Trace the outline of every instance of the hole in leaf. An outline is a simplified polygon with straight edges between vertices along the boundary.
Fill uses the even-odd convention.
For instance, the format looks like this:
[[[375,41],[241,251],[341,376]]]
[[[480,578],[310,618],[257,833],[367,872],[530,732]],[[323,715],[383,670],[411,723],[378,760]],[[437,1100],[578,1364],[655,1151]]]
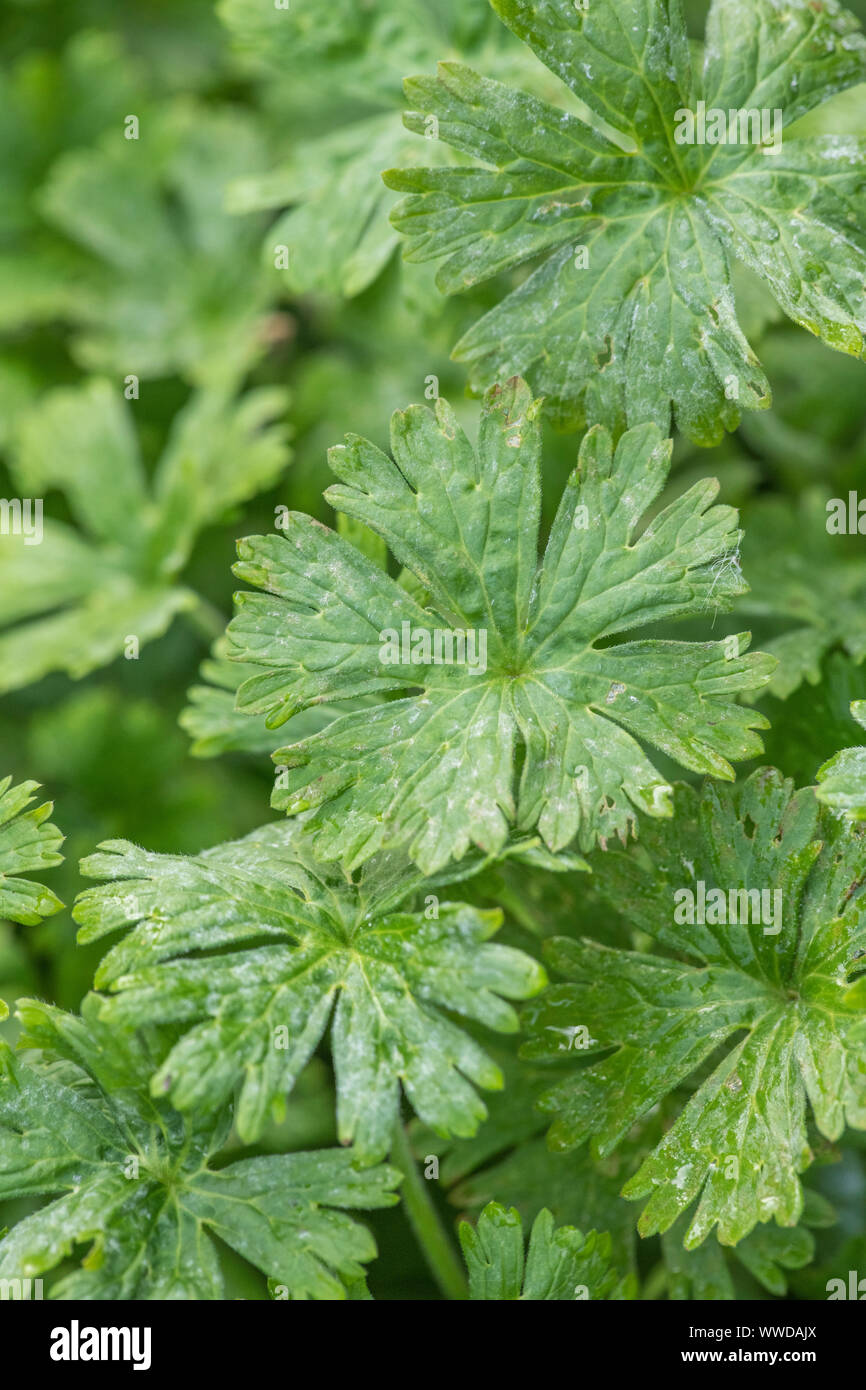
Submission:
[[[599,370],[603,370],[613,360],[613,346],[611,337],[608,334],[605,339],[605,349],[597,355],[596,362]]]

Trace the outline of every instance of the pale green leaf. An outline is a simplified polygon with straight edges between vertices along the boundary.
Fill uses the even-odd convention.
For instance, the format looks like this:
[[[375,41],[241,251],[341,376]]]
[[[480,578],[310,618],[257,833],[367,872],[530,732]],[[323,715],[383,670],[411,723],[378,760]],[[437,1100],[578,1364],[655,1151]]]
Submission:
[[[199,669],[203,684],[191,687],[187,693],[189,703],[180,715],[179,722],[193,740],[190,750],[195,757],[213,757],[228,752],[242,752],[252,754],[272,754],[284,739],[284,730],[268,729],[263,717],[246,714],[236,709],[236,692],[241,683],[259,673],[258,668],[228,659],[226,638],[222,637],[215,644],[211,655]],[[310,736],[328,725],[340,712],[318,705],[295,716],[291,728],[301,737]]]
[[[528,51],[511,37],[484,3],[468,6],[444,0],[378,0],[375,5],[340,4],[325,15],[315,0],[293,0],[287,8],[275,9],[259,0],[223,0],[218,9],[240,52],[278,85],[280,109],[287,109],[285,146],[289,153],[272,171],[240,177],[228,187],[227,206],[236,213],[284,210],[266,235],[264,253],[271,262],[278,247],[286,248],[288,263],[280,272],[293,293],[322,292],[352,297],[376,280],[400,240],[389,219],[396,198],[380,179],[383,168],[414,162],[455,163],[448,145],[433,138],[421,147],[401,124],[402,78],[445,48],[472,61],[490,64],[532,88],[559,89],[559,83]]]
[[[53,892],[25,875],[58,865],[64,860],[59,850],[64,837],[48,819],[53,809],[53,802],[32,807],[33,795],[39,784],[31,781],[13,785],[11,775],[0,780],[0,918],[31,926],[61,910],[63,905]]]
[[[836,812],[840,812],[854,820],[866,820],[866,747],[854,747],[842,750],[820,768],[817,775],[818,786],[817,793],[818,798]],[[866,729],[866,701],[854,701],[851,706],[852,717]]]
[[[286,405],[284,393],[270,389],[254,390],[235,400],[218,391],[196,392],[176,418],[151,487],[146,480],[131,412],[118,385],[96,378],[80,386],[53,390],[19,416],[14,433],[11,464],[18,496],[2,505],[17,508],[0,535],[0,691],[17,689],[59,670],[77,679],[125,654],[131,638],[141,646],[165,633],[177,614],[198,608],[202,600],[178,580],[199,531],[275,481],[286,463],[285,429],[277,422]],[[56,489],[63,491],[76,527],[44,517],[45,496]]]
[[[40,194],[40,209],[56,228],[89,253],[87,279],[76,302],[74,353],[86,370],[154,377],[177,372],[196,385],[232,390],[267,349],[266,314],[276,286],[259,260],[260,225],[257,220],[233,218],[222,206],[225,186],[232,178],[260,167],[264,158],[262,139],[248,114],[238,109],[205,110],[188,101],[171,101],[142,116],[138,139],[126,139],[117,127],[96,147],[69,150],[55,163]]]
[[[154,1091],[190,1113],[216,1110],[239,1089],[235,1125],[247,1141],[260,1134],[273,1108],[290,1088],[329,1028],[336,1076],[338,1136],[369,1163],[386,1154],[398,1111],[401,1084],[416,1112],[440,1133],[473,1134],[487,1113],[475,1087],[495,1089],[502,1085],[500,1069],[449,1015],[455,1014],[502,1032],[515,1032],[518,1018],[507,1000],[527,998],[543,986],[545,973],[528,955],[488,941],[501,925],[501,914],[438,900],[437,883],[427,883],[398,856],[369,863],[357,882],[311,860],[302,821],[266,826],[243,839],[190,857],[151,854],[123,841],[111,841],[81,865],[85,875],[112,880],[79,896],[74,912],[86,942],[121,928],[132,928],[102,961],[95,983],[107,993],[101,1016],[117,1027],[162,1022],[184,1025],[184,1032],[153,1080]]]

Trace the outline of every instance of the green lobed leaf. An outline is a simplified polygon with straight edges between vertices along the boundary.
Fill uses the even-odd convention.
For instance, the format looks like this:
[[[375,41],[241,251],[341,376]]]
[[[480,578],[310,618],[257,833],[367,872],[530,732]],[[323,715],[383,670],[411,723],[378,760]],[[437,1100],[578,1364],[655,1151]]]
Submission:
[[[387,1207],[395,1203],[399,1172],[383,1165],[358,1172],[351,1152],[335,1150],[243,1159],[215,1169],[210,1162],[225,1136],[225,1125],[183,1119],[165,1103],[147,1098],[147,1071],[154,1062],[143,1039],[129,1040],[98,1022],[91,1007],[79,1018],[33,1000],[19,1001],[24,1046],[41,1048],[42,1056],[22,1061],[0,1042],[0,1198],[50,1195],[51,1200],[0,1238],[0,1279],[37,1278],[75,1254],[80,1266],[51,1286],[52,1298],[94,1300],[219,1300],[225,1293],[213,1234],[296,1298],[345,1299],[344,1278],[358,1278],[377,1251],[371,1235],[339,1209]]]
[[[727,1301],[737,1298],[737,1283],[731,1265],[731,1252],[739,1264],[770,1294],[783,1298],[788,1291],[787,1272],[804,1268],[815,1256],[815,1239],[805,1225],[785,1228],[774,1226],[758,1226],[730,1252],[711,1238],[696,1248],[689,1249],[682,1243],[688,1228],[688,1217],[681,1217],[662,1237],[662,1250],[668,1273],[668,1297],[676,1301],[688,1300]]]
[[[555,78],[505,30],[485,4],[464,5],[444,0],[378,0],[374,6],[341,5],[324,16],[316,0],[292,0],[291,7],[277,10],[256,0],[222,0],[219,11],[237,47],[254,70],[273,81],[282,114],[280,149],[288,151],[273,170],[236,179],[228,189],[227,206],[236,213],[280,211],[265,239],[265,255],[272,260],[277,246],[289,253],[281,278],[292,293],[322,292],[352,297],[374,283],[400,241],[389,219],[396,198],[380,179],[382,168],[425,160],[451,165],[455,158],[445,143],[431,138],[423,148],[402,126],[402,78],[444,48],[482,64],[494,64],[530,87],[559,88]]]
[[[857,821],[866,820],[866,747],[856,747],[842,750],[820,768],[817,775],[818,787],[816,793],[818,799],[835,811]],[[858,724],[866,729],[866,700],[852,702],[851,713]]]
[[[866,242],[861,231],[866,165],[863,141],[854,136],[788,137],[783,131],[814,107],[866,77],[866,43],[854,18],[835,1],[714,0],[709,13],[702,69],[692,62],[679,0],[594,0],[586,7],[567,0],[491,0],[497,13],[589,110],[594,122],[451,61],[440,63],[437,78],[409,78],[407,127],[425,132],[435,116],[440,138],[476,161],[469,167],[388,170],[386,184],[407,195],[391,219],[407,240],[407,258],[440,261],[439,284],[444,293],[462,291],[506,270],[526,265],[530,274],[464,335],[455,349],[477,389],[519,372],[563,414],[620,429],[653,420],[667,433],[672,410],[679,428],[698,444],[714,444],[749,411],[770,406],[770,385],[738,322],[729,268],[735,257],[763,279],[787,316],[839,350],[862,356],[866,321]],[[749,130],[733,144],[685,144],[683,118],[702,100],[710,110],[780,113],[782,148],[767,148]]]
[[[531,1224],[545,1207],[550,1211],[556,1224],[605,1230],[611,1241],[610,1260],[622,1278],[638,1272],[634,1207],[620,1196],[620,1189],[663,1133],[659,1115],[637,1125],[616,1152],[600,1160],[587,1147],[568,1153],[550,1151],[543,1138],[548,1119],[538,1110],[537,1101],[551,1085],[550,1065],[532,1066],[498,1044],[493,1053],[506,1081],[502,1091],[490,1097],[488,1118],[474,1137],[442,1139],[416,1123],[412,1130],[413,1149],[426,1170],[432,1156],[438,1159],[437,1179],[452,1205],[462,1213],[474,1214],[492,1200],[517,1209],[524,1223]],[[561,1059],[559,1071],[568,1064]]]
[[[598,860],[589,891],[663,948],[665,955],[614,950],[589,940],[551,942],[547,958],[572,983],[552,986],[527,1013],[530,1056],[555,1055],[564,1029],[576,1030],[589,1065],[551,1091],[542,1103],[556,1118],[549,1137],[553,1147],[569,1149],[592,1135],[598,1153],[610,1153],[637,1118],[706,1062],[711,1069],[664,1138],[624,1188],[624,1196],[649,1199],[638,1223],[642,1235],[665,1231],[698,1198],[684,1243],[696,1247],[716,1225],[720,1242],[734,1245],[762,1221],[795,1226],[804,1202],[798,1176],[812,1161],[806,1102],[821,1136],[838,1140],[846,1125],[866,1129],[862,957],[864,953],[864,832],[822,812],[811,788],[797,792],[773,770],[764,768],[735,789],[678,790],[678,816],[663,836],[654,826],[632,852],[612,851]],[[700,909],[700,886],[722,894]]]
[[[174,99],[141,114],[138,138],[125,138],[120,119],[96,147],[68,150],[53,166],[39,194],[40,211],[58,231],[86,253],[86,272],[71,315],[76,331],[72,350],[79,364],[92,373],[133,373],[141,379],[178,373],[194,385],[232,391],[268,348],[266,315],[276,295],[276,279],[259,260],[260,223],[231,217],[222,206],[225,185],[234,177],[260,167],[266,155],[256,120],[238,107],[205,108],[189,100]]]
[[[239,1090],[234,1122],[246,1142],[258,1136],[329,1028],[336,1079],[338,1135],[342,1143],[353,1142],[359,1160],[370,1163],[386,1154],[398,1111],[401,1084],[417,1114],[440,1133],[473,1134],[487,1113],[475,1087],[498,1089],[502,1072],[451,1014],[504,1033],[517,1030],[517,1014],[506,1000],[527,998],[544,986],[544,970],[521,951],[489,942],[501,924],[501,914],[438,900],[438,879],[428,883],[399,856],[385,856],[367,865],[357,882],[310,859],[302,821],[266,826],[242,839],[190,857],[151,854],[122,841],[110,841],[81,865],[84,875],[112,880],[80,895],[74,908],[82,942],[96,940],[120,928],[132,928],[108,953],[97,972],[96,985],[107,992],[99,1016],[115,1027],[139,1027],[148,1022],[178,1023],[184,1032],[152,1080],[154,1092],[190,1113],[214,1112]]]
[[[0,780],[0,918],[28,926],[35,926],[43,918],[62,910],[63,904],[52,891],[25,875],[58,865],[64,861],[59,849],[64,837],[48,819],[53,810],[53,803],[48,802],[30,809],[38,783],[31,781],[13,785],[11,775]]]
[[[271,803],[291,814],[314,808],[315,853],[353,867],[383,848],[405,845],[420,868],[432,873],[476,844],[485,854],[501,852],[511,827],[539,835],[553,853],[575,842],[582,852],[633,830],[638,813],[669,816],[670,786],[642,750],[646,742],[692,770],[731,779],[730,760],[757,755],[765,719],[734,704],[736,693],[762,687],[773,667],[770,657],[746,654],[749,637],[698,643],[647,639],[616,643],[628,631],[664,620],[713,613],[745,590],[738,562],[736,512],[713,504],[719,485],[707,479],[664,508],[647,527],[641,519],[665,485],[671,447],[651,424],[630,431],[614,449],[608,432],[596,427],[584,439],[541,559],[538,553],[541,494],[539,408],[523,382],[515,380],[488,393],[476,452],[447,405],[412,407],[392,418],[392,459],[354,435],[329,457],[340,483],[325,494],[333,506],[378,533],[418,585],[417,598],[339,536],[309,517],[293,512],[287,534],[240,541],[237,576],[265,592],[240,594],[228,632],[231,658],[262,668],[238,689],[238,710],[266,715],[273,728],[304,708],[365,696],[378,701],[273,754],[288,770]],[[385,643],[399,637],[399,654]]]
[[[57,670],[78,679],[119,656],[132,636],[142,645],[164,633],[177,614],[196,609],[202,600],[178,580],[199,531],[277,479],[286,463],[285,431],[277,421],[285,407],[285,394],[271,388],[255,390],[235,400],[219,391],[196,392],[175,419],[151,487],[147,483],[129,408],[108,379],[93,379],[78,387],[55,389],[18,418],[11,465],[22,510],[19,532],[11,524],[0,537],[0,692],[19,688]],[[40,518],[46,492],[64,491],[73,523]]]
[[[532,1225],[528,1248],[525,1253],[522,1222],[518,1211],[491,1201],[482,1211],[474,1228],[467,1222],[460,1223],[459,1234],[470,1281],[470,1299],[507,1301],[601,1299],[616,1297],[616,1273],[610,1266],[610,1237],[593,1232],[586,1236],[571,1226],[556,1228],[549,1210],[542,1210]]]
[[[821,660],[835,648],[841,648],[858,663],[866,656],[866,579],[855,541],[827,530],[831,520],[830,504],[815,490],[808,490],[795,502],[780,496],[764,497],[750,504],[744,514],[745,532],[742,557],[750,578],[750,592],[739,605],[746,613],[782,624],[786,631],[766,642],[767,650],[780,660],[766,691],[784,700],[805,681],[814,686],[821,681]]]
[[[228,660],[226,638],[221,636],[214,645],[211,656],[199,668],[203,684],[191,687],[187,694],[189,703],[179,716],[179,722],[193,740],[189,751],[196,757],[213,757],[229,752],[242,752],[252,754],[271,754],[283,740],[283,731],[270,730],[262,717],[251,716],[236,709],[236,692],[242,682],[259,673],[257,667]],[[292,721],[292,731],[303,737],[314,734],[338,716],[336,712],[320,706],[301,713]]]
[[[866,698],[866,666],[857,664],[841,652],[835,651],[822,663],[820,683],[816,686],[805,683],[788,698],[762,701],[760,707],[771,722],[772,728],[765,737],[766,753],[765,762],[778,768],[799,785],[815,783],[817,771],[839,751],[856,746],[862,741],[861,729],[851,718],[851,703]]]

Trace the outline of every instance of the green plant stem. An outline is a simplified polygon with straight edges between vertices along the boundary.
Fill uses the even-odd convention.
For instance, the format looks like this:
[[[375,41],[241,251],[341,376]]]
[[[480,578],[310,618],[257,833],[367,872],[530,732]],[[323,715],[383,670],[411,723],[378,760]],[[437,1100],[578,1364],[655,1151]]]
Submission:
[[[403,1124],[398,1121],[392,1142],[391,1161],[404,1175],[401,1192],[407,1217],[432,1275],[443,1294],[450,1300],[468,1300],[468,1285],[456,1253],[431,1200],[425,1182],[419,1174]]]
[[[514,919],[518,925],[536,937],[541,935],[541,923],[540,914],[535,914],[505,883],[497,887],[498,905],[504,908]]]
[[[660,1300],[666,1291],[668,1282],[668,1270],[662,1260],[649,1273],[644,1282],[643,1288],[640,1294],[640,1299],[655,1301]]]

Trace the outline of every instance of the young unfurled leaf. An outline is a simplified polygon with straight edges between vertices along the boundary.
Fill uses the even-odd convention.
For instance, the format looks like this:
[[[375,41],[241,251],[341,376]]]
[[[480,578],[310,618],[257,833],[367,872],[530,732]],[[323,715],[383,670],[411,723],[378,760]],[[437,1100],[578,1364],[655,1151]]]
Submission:
[[[634,1121],[705,1063],[713,1061],[711,1070],[653,1153],[624,1187],[624,1196],[650,1199],[638,1222],[643,1235],[666,1230],[699,1197],[685,1243],[696,1247],[717,1224],[721,1243],[734,1244],[761,1222],[796,1225],[804,1201],[798,1176],[813,1160],[807,1125],[807,1100],[819,1133],[835,1141],[847,1124],[866,1130],[866,1011],[861,960],[866,952],[866,830],[839,821],[820,808],[811,789],[797,792],[774,771],[764,768],[735,790],[707,784],[701,794],[684,787],[677,792],[677,817],[663,834],[652,825],[638,847],[602,856],[587,890],[667,952],[654,955],[610,949],[594,941],[561,939],[549,945],[549,962],[572,983],[552,986],[526,1013],[533,1036],[526,1055],[555,1055],[563,1028],[581,1028],[589,1064],[549,1093],[542,1105],[557,1116],[548,1138],[554,1147],[568,1149],[592,1136],[601,1155],[614,1149]]]
[[[357,883],[311,860],[301,820],[264,827],[245,838],[189,858],[150,854],[122,841],[108,842],[81,866],[86,875],[114,880],[80,895],[74,911],[86,942],[125,926],[133,929],[108,953],[96,975],[96,986],[110,992],[101,1015],[116,1027],[160,1021],[186,1025],[186,1031],[153,1079],[154,1092],[195,1113],[220,1107],[240,1087],[235,1123],[244,1140],[258,1136],[275,1103],[290,1089],[331,1023],[339,1137],[367,1163],[386,1153],[397,1116],[401,1083],[415,1111],[440,1133],[472,1134],[487,1112],[474,1086],[497,1089],[502,1073],[474,1040],[447,1015],[454,1013],[503,1033],[517,1030],[517,1016],[507,999],[526,999],[543,987],[544,971],[523,952],[488,942],[501,925],[501,913],[438,900],[437,888],[395,855],[368,864]]]
[[[502,1069],[506,1085],[489,1100],[489,1116],[477,1134],[467,1139],[452,1137],[444,1140],[416,1122],[410,1129],[414,1152],[425,1165],[435,1156],[438,1161],[437,1180],[458,1212],[475,1215],[491,1200],[517,1209],[525,1225],[531,1224],[545,1207],[550,1210],[556,1224],[605,1230],[611,1241],[610,1260],[622,1277],[637,1274],[634,1206],[619,1195],[622,1186],[663,1133],[660,1115],[640,1123],[615,1153],[599,1161],[587,1146],[569,1153],[551,1152],[544,1140],[547,1118],[537,1110],[537,1101],[551,1085],[550,1063],[534,1066],[516,1058],[514,1050],[498,1043],[492,1053]],[[562,1065],[567,1067],[568,1051],[563,1039]]]
[[[860,746],[842,750],[819,769],[817,795],[819,799],[835,811],[840,812],[856,822],[866,820],[866,747]],[[866,701],[854,701],[851,706],[851,712],[856,722],[866,729]]]
[[[251,117],[239,109],[208,110],[185,101],[165,103],[142,119],[137,139],[126,139],[116,128],[95,148],[70,150],[55,164],[40,194],[40,208],[56,228],[92,255],[76,304],[74,354],[86,369],[97,372],[133,372],[142,379],[177,372],[195,385],[231,391],[267,349],[266,314],[278,288],[275,276],[259,260],[260,223],[230,216],[223,207],[224,186],[232,177],[255,170],[264,158],[263,142]]]
[[[49,802],[28,810],[39,783],[31,781],[13,785],[11,775],[0,780],[0,919],[34,927],[42,918],[55,914],[64,906],[52,891],[25,875],[61,864],[64,857],[58,852],[64,837],[48,820],[54,805]]]
[[[225,1139],[226,1124],[183,1119],[165,1103],[148,1099],[148,1071],[155,1063],[142,1036],[131,1040],[99,1023],[91,1006],[80,1019],[37,1001],[24,1000],[17,1011],[24,1027],[23,1045],[43,1049],[41,1058],[24,1062],[0,1042],[0,1198],[52,1195],[50,1202],[22,1220],[0,1240],[0,1279],[37,1278],[76,1253],[81,1266],[52,1286],[52,1296],[62,1299],[113,1300],[222,1299],[225,1292],[216,1248],[206,1235],[215,1236],[298,1298],[345,1299],[342,1278],[358,1278],[377,1251],[371,1234],[338,1209],[387,1207],[397,1202],[398,1171],[383,1165],[359,1173],[349,1152],[331,1150],[252,1158],[213,1168],[209,1160]]]
[[[737,607],[751,615],[783,622],[789,630],[765,642],[767,650],[780,660],[766,692],[785,699],[805,680],[815,686],[821,681],[821,661],[834,647],[840,647],[859,663],[866,657],[866,572],[858,547],[859,536],[852,541],[845,535],[828,532],[830,517],[826,499],[813,490],[802,495],[796,504],[778,496],[760,499],[750,505],[744,519],[743,563],[750,580],[750,592]],[[847,515],[848,499],[844,498],[844,508]]]
[[[554,853],[576,840],[582,852],[631,831],[638,812],[669,815],[669,786],[640,747],[644,740],[691,769],[730,779],[730,760],[756,755],[765,719],[734,704],[736,693],[763,686],[774,663],[762,654],[744,655],[749,637],[696,643],[647,639],[613,644],[622,634],[661,620],[712,613],[745,589],[736,556],[739,538],[734,510],[712,505],[719,484],[706,480],[663,509],[644,530],[640,521],[666,482],[671,448],[653,424],[631,430],[615,449],[600,426],[585,437],[543,555],[539,560],[540,412],[523,381],[492,389],[486,401],[476,453],[445,402],[396,414],[391,424],[394,460],[355,436],[329,456],[340,483],[325,494],[330,503],[381,535],[415,582],[417,598],[337,535],[305,515],[292,514],[286,535],[240,541],[237,575],[265,592],[240,595],[229,631],[230,656],[263,669],[238,689],[238,708],[279,724],[301,709],[324,702],[377,695],[378,705],[343,716],[317,735],[275,752],[275,760],[290,769],[272,804],[292,814],[315,806],[316,854],[354,867],[382,848],[405,845],[422,870],[433,873],[474,844],[489,854],[501,851],[513,824],[522,832],[538,831]]]
[[[737,425],[741,412],[770,405],[769,384],[738,323],[729,266],[734,256],[763,279],[786,314],[835,348],[860,356],[866,331],[866,238],[863,229],[866,146],[855,136],[790,137],[787,128],[829,96],[866,78],[866,44],[855,19],[834,0],[712,0],[702,67],[693,66],[679,0],[592,0],[586,8],[565,0],[491,0],[497,13],[591,112],[597,129],[570,112],[451,61],[440,63],[437,76],[408,80],[408,127],[421,133],[435,116],[439,137],[477,161],[469,168],[389,170],[387,186],[409,195],[392,214],[413,259],[440,259],[440,289],[451,294],[529,262],[528,277],[464,336],[455,350],[479,387],[518,371],[565,413],[618,427],[653,420],[667,433],[672,408],[679,427],[697,443],[712,444]]]
[[[542,1209],[532,1225],[528,1248],[525,1253],[523,1227],[518,1211],[491,1201],[481,1213],[475,1228],[467,1222],[460,1223],[459,1234],[470,1280],[470,1299],[508,1301],[551,1300],[596,1300],[617,1297],[617,1275],[610,1263],[610,1237],[593,1232],[586,1236],[569,1225],[555,1230],[552,1214]]]
[[[196,393],[176,419],[150,487],[147,482],[131,418],[117,387],[98,379],[76,388],[61,388],[46,396],[20,419],[12,464],[22,510],[17,526],[4,527],[0,543],[0,691],[16,689],[59,669],[78,679],[122,654],[131,638],[140,646],[164,633],[178,613],[195,609],[203,601],[178,580],[199,531],[276,480],[286,462],[285,428],[272,422],[285,410],[285,393],[272,388],[253,391],[235,401],[213,391]],[[41,517],[42,497],[55,488],[64,491],[75,525]]]

